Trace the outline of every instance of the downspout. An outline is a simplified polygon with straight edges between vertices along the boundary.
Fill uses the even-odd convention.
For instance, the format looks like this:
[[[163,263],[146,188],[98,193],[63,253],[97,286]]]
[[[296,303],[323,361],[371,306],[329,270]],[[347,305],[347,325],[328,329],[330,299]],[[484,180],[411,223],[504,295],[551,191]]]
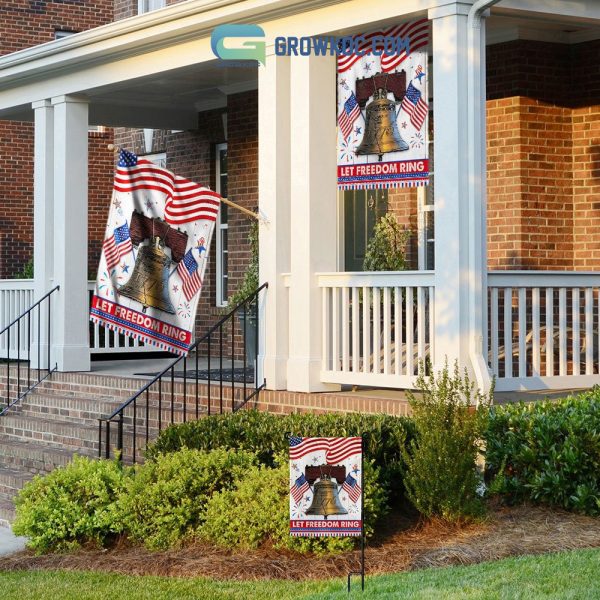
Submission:
[[[469,10],[467,22],[468,44],[468,84],[467,95],[468,117],[468,178],[469,222],[469,313],[470,325],[469,348],[471,363],[478,387],[483,391],[489,391],[492,381],[487,358],[487,238],[485,141],[485,47],[483,43],[482,19],[486,10],[501,0],[477,0]]]

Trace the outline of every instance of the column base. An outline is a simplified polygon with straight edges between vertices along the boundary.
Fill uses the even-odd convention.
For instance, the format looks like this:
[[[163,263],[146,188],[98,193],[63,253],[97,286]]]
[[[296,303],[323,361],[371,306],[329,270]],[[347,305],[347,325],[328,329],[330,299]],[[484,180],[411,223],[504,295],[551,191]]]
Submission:
[[[266,356],[262,358],[262,372],[266,382],[266,388],[272,390],[287,390],[287,367],[288,361],[286,357],[274,356]]]
[[[53,346],[51,354],[51,368],[56,363],[58,367],[58,371],[64,372],[81,371],[85,372],[90,371],[91,366],[89,345],[64,345],[62,346]]]
[[[307,393],[314,392],[335,392],[341,390],[341,386],[337,384],[323,383],[320,379],[321,363],[321,359],[297,358],[290,358],[287,362],[287,390],[292,391],[303,392]]]

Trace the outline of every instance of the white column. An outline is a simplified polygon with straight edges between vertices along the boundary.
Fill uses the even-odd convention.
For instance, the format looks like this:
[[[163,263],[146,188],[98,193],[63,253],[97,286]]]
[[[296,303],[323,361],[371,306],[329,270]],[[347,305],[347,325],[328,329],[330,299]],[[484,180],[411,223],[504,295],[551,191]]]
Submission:
[[[52,337],[59,371],[86,371],[90,369],[89,334],[89,304],[87,288],[88,238],[88,104],[85,99],[69,96],[61,96],[52,99],[54,113],[54,280],[60,287],[56,301]]]
[[[469,252],[470,266],[470,293],[469,304],[472,308],[470,312],[470,355],[475,377],[480,388],[487,390],[491,387],[491,374],[488,364],[487,354],[488,350],[487,327],[488,314],[487,297],[487,204],[486,182],[487,164],[486,141],[486,60],[485,19],[489,14],[489,10],[482,12],[471,9],[468,22],[469,64],[468,108],[469,118],[469,200],[470,220],[469,229],[471,234]],[[493,5],[500,0],[492,0]]]
[[[433,56],[435,189],[436,232],[435,251],[435,344],[434,368],[440,369],[447,357],[450,366],[458,359],[461,368],[465,366],[471,370],[469,355],[469,215],[468,192],[467,79],[467,16],[471,3],[457,2],[429,10],[429,17],[432,21]]]
[[[35,118],[34,127],[34,301],[40,300],[53,286],[53,268],[54,242],[53,207],[54,131],[53,108],[49,99],[32,103]],[[34,342],[31,349],[32,368],[48,368],[47,351],[48,347],[47,330],[47,306],[45,302],[40,308],[39,314],[40,324],[40,350],[38,362],[37,328],[38,310],[33,313]]]
[[[271,50],[268,54],[266,66],[258,69],[258,80],[259,169],[259,209],[268,221],[260,223],[259,238],[260,248],[259,257],[260,283],[269,283],[261,308],[261,346],[259,360],[268,389],[285,389],[287,382],[289,299],[288,289],[284,285],[283,274],[290,271],[290,62],[288,57],[276,57]]]
[[[291,156],[291,272],[289,332],[288,389],[292,391],[312,392],[340,389],[337,385],[323,384],[320,379],[322,348],[322,304],[321,291],[318,287],[316,273],[336,270],[337,243],[336,238],[337,201],[336,178],[336,57],[308,56],[291,58],[290,146]]]

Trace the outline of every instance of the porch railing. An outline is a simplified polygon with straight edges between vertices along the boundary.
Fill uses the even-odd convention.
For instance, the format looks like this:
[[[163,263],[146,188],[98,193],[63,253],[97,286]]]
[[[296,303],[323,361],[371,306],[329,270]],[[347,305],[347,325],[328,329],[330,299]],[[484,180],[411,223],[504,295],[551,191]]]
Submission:
[[[599,340],[600,273],[571,272],[504,271],[488,273],[488,305],[489,309],[488,330],[488,357],[490,369],[496,378],[496,390],[506,390],[585,387],[600,383],[599,366]]]
[[[237,411],[258,395],[265,385],[265,380],[261,379],[258,361],[259,335],[261,330],[259,321],[261,292],[267,288],[266,282],[236,306],[207,331],[205,335],[190,346],[190,357],[177,357],[130,398],[106,417],[99,420],[98,452],[100,457],[110,458],[117,456],[128,462],[137,463],[143,456],[143,451],[162,429],[171,424],[197,419],[204,415]],[[205,358],[207,367],[203,369],[199,364],[200,353]],[[193,371],[187,371],[192,364]]]
[[[6,352],[0,367],[0,393],[5,401],[0,406],[0,417],[27,394],[58,369],[55,361],[52,365],[52,305],[53,295],[60,287],[56,286],[35,302],[26,307],[21,313],[0,328],[0,345]]]
[[[33,304],[34,298],[34,285],[33,280],[23,280],[12,279],[8,280],[0,280],[0,330],[5,328],[27,310]],[[13,335],[9,340],[9,336],[2,336],[0,339],[0,358],[6,359],[10,353],[14,358],[19,352],[22,356],[26,356],[32,341],[31,337],[24,335],[19,337],[19,347],[17,347],[17,336]]]
[[[323,359],[321,376],[322,382],[358,385],[389,387],[414,387],[419,362],[433,358],[434,344],[434,271],[415,271],[409,272],[324,273],[318,275],[318,283],[322,290],[322,351]]]
[[[30,279],[9,279],[0,281],[0,330],[31,306],[34,296],[34,282]],[[91,354],[101,354],[127,352],[139,352],[156,351],[156,347],[150,345],[146,346],[138,340],[113,331],[108,328],[90,322],[90,333],[89,340]],[[17,349],[16,345],[16,337],[11,338],[11,355],[16,356],[17,350],[24,356],[28,352],[30,341],[24,336],[20,337],[21,347]],[[0,340],[0,358],[7,358],[6,340]],[[88,281],[87,285],[90,302],[95,285],[95,281]]]

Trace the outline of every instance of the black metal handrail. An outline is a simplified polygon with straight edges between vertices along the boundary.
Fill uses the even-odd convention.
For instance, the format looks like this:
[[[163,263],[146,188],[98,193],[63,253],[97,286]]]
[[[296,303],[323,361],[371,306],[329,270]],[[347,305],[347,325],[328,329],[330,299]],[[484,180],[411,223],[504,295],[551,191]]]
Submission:
[[[51,349],[51,296],[61,287],[57,285],[25,311],[0,331],[0,340],[4,335],[6,339],[6,381],[5,404],[0,411],[0,416],[4,415],[7,411],[54,372],[57,368],[57,363],[52,368],[50,359]],[[47,331],[46,347],[45,352],[46,366],[42,369],[42,340],[41,336],[42,324],[42,304],[47,300],[47,311],[45,327]],[[31,361],[32,349],[32,317],[34,321],[33,329],[38,331],[35,340],[37,347],[37,376],[32,377]],[[11,393],[11,365],[16,364],[16,389],[14,397]],[[16,357],[11,357],[11,330],[16,329]],[[21,334],[26,335],[27,345],[27,356],[21,357]],[[24,387],[22,390],[21,371],[21,363],[27,363],[27,377],[23,382]],[[34,312],[37,307],[37,314]]]
[[[159,433],[165,427],[176,422],[176,413],[183,423],[188,420],[188,382],[195,383],[194,391],[195,409],[189,416],[198,419],[201,414],[200,386],[205,385],[206,409],[205,414],[210,415],[213,411],[213,405],[216,401],[219,415],[228,410],[235,412],[260,393],[265,386],[264,380],[259,384],[258,380],[259,314],[259,294],[269,286],[266,282],[225,315],[198,340],[189,346],[188,352],[195,352],[195,365],[194,376],[190,377],[187,370],[188,356],[179,356],[109,415],[99,419],[98,456],[108,458],[115,456],[136,463],[140,457],[138,446],[139,437],[146,447],[151,437],[151,430]],[[248,319],[253,317],[257,328],[253,342],[254,362],[253,386],[249,389],[248,372]],[[207,362],[206,377],[200,376],[199,363],[199,352],[205,345]],[[183,379],[179,401],[176,403],[175,379],[177,365],[182,365],[182,376],[177,375],[177,379]],[[218,356],[218,377],[213,378],[211,370],[215,344]],[[240,386],[236,388],[236,356],[242,359]],[[243,315],[243,324],[240,335],[236,336],[235,316]],[[230,356],[224,358],[224,342],[230,344]],[[226,407],[224,392],[230,389],[230,407]],[[229,371],[231,375],[231,386],[226,386],[224,376]],[[111,431],[111,423],[116,423],[116,437]],[[168,379],[168,390],[163,389],[163,380]],[[213,396],[213,389],[218,383],[217,396]],[[230,363],[230,368],[224,368],[224,360]],[[176,404],[182,406],[176,412]],[[239,400],[236,404],[236,389]]]

